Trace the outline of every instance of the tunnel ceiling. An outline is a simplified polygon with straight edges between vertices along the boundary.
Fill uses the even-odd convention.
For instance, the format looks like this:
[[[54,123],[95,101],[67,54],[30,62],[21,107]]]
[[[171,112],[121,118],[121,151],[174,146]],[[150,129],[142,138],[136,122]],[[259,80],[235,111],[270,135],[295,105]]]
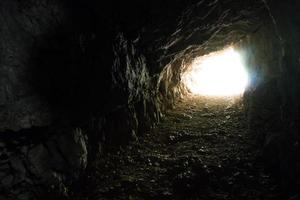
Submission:
[[[169,63],[175,60],[185,58],[183,59],[191,60],[196,57],[221,49],[228,45],[238,42],[246,36],[258,30],[262,24],[263,18],[268,17],[265,6],[265,3],[261,0],[249,0],[245,1],[225,0],[217,0],[213,1],[207,0],[203,0],[189,5],[177,16],[170,17],[167,21],[161,24],[156,24],[156,28],[151,27],[142,34],[141,38],[146,40],[152,37],[151,44],[146,43],[149,47],[148,54],[152,55],[159,65],[160,69]]]

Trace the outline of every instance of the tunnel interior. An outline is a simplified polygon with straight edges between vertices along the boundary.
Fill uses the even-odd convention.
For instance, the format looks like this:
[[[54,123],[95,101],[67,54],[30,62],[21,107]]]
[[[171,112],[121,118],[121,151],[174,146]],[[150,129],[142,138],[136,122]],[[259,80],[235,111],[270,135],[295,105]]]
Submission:
[[[300,174],[299,122],[300,116],[299,41],[300,3],[296,0],[215,0],[117,1],[47,0],[1,0],[0,5],[0,199],[28,200],[41,199],[244,199],[299,200]],[[210,88],[194,88],[209,77],[207,71],[215,68],[213,79],[208,79],[209,87],[218,82],[217,94]],[[221,60],[217,60],[217,67],[213,66],[210,58],[221,54]],[[231,72],[229,79],[225,74],[237,66],[237,71]],[[238,94],[238,99],[226,97]],[[195,76],[196,71],[207,73]],[[233,89],[224,93],[224,88]],[[205,67],[199,68],[202,63]]]

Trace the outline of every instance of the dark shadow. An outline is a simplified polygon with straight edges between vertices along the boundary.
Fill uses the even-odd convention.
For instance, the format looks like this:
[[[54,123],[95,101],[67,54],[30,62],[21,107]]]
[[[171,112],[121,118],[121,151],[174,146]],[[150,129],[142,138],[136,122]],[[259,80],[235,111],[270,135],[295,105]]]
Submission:
[[[54,31],[44,36],[37,40],[33,48],[35,52],[33,60],[34,62],[33,77],[31,83],[34,89],[42,99],[50,105],[55,113],[65,116],[66,115],[73,121],[81,121],[87,117],[96,113],[104,112],[108,99],[109,87],[111,79],[110,70],[112,63],[113,56],[112,49],[111,33],[107,32],[101,32],[101,25],[97,27],[88,7],[73,3],[73,6],[68,6],[69,13],[68,20],[63,24],[58,25]]]

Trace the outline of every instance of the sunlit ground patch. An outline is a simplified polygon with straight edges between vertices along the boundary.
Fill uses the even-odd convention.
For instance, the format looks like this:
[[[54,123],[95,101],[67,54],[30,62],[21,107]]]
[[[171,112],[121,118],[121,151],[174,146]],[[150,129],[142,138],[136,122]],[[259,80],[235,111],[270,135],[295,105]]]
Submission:
[[[224,50],[207,55],[196,59],[182,76],[182,80],[191,93],[198,95],[215,96],[234,96],[239,95],[243,93],[248,83],[248,75],[246,70],[242,63],[239,53],[234,50],[235,49],[231,47]]]

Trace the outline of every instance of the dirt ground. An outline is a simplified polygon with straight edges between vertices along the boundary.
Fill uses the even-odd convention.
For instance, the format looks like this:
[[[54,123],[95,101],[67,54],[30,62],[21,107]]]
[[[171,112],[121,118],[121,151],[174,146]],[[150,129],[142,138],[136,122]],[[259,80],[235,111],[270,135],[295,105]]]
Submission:
[[[119,148],[112,153],[106,154],[99,162],[98,169],[88,177],[89,182],[86,186],[87,193],[83,194],[84,199],[110,200],[115,199],[145,199],[158,200],[162,199],[225,200],[275,200],[279,199],[276,185],[269,175],[263,170],[263,161],[261,157],[260,148],[255,139],[247,130],[246,120],[241,99],[197,97],[192,96],[178,102],[173,110],[168,111],[162,122],[152,132],[148,133],[142,138],[125,148]]]

